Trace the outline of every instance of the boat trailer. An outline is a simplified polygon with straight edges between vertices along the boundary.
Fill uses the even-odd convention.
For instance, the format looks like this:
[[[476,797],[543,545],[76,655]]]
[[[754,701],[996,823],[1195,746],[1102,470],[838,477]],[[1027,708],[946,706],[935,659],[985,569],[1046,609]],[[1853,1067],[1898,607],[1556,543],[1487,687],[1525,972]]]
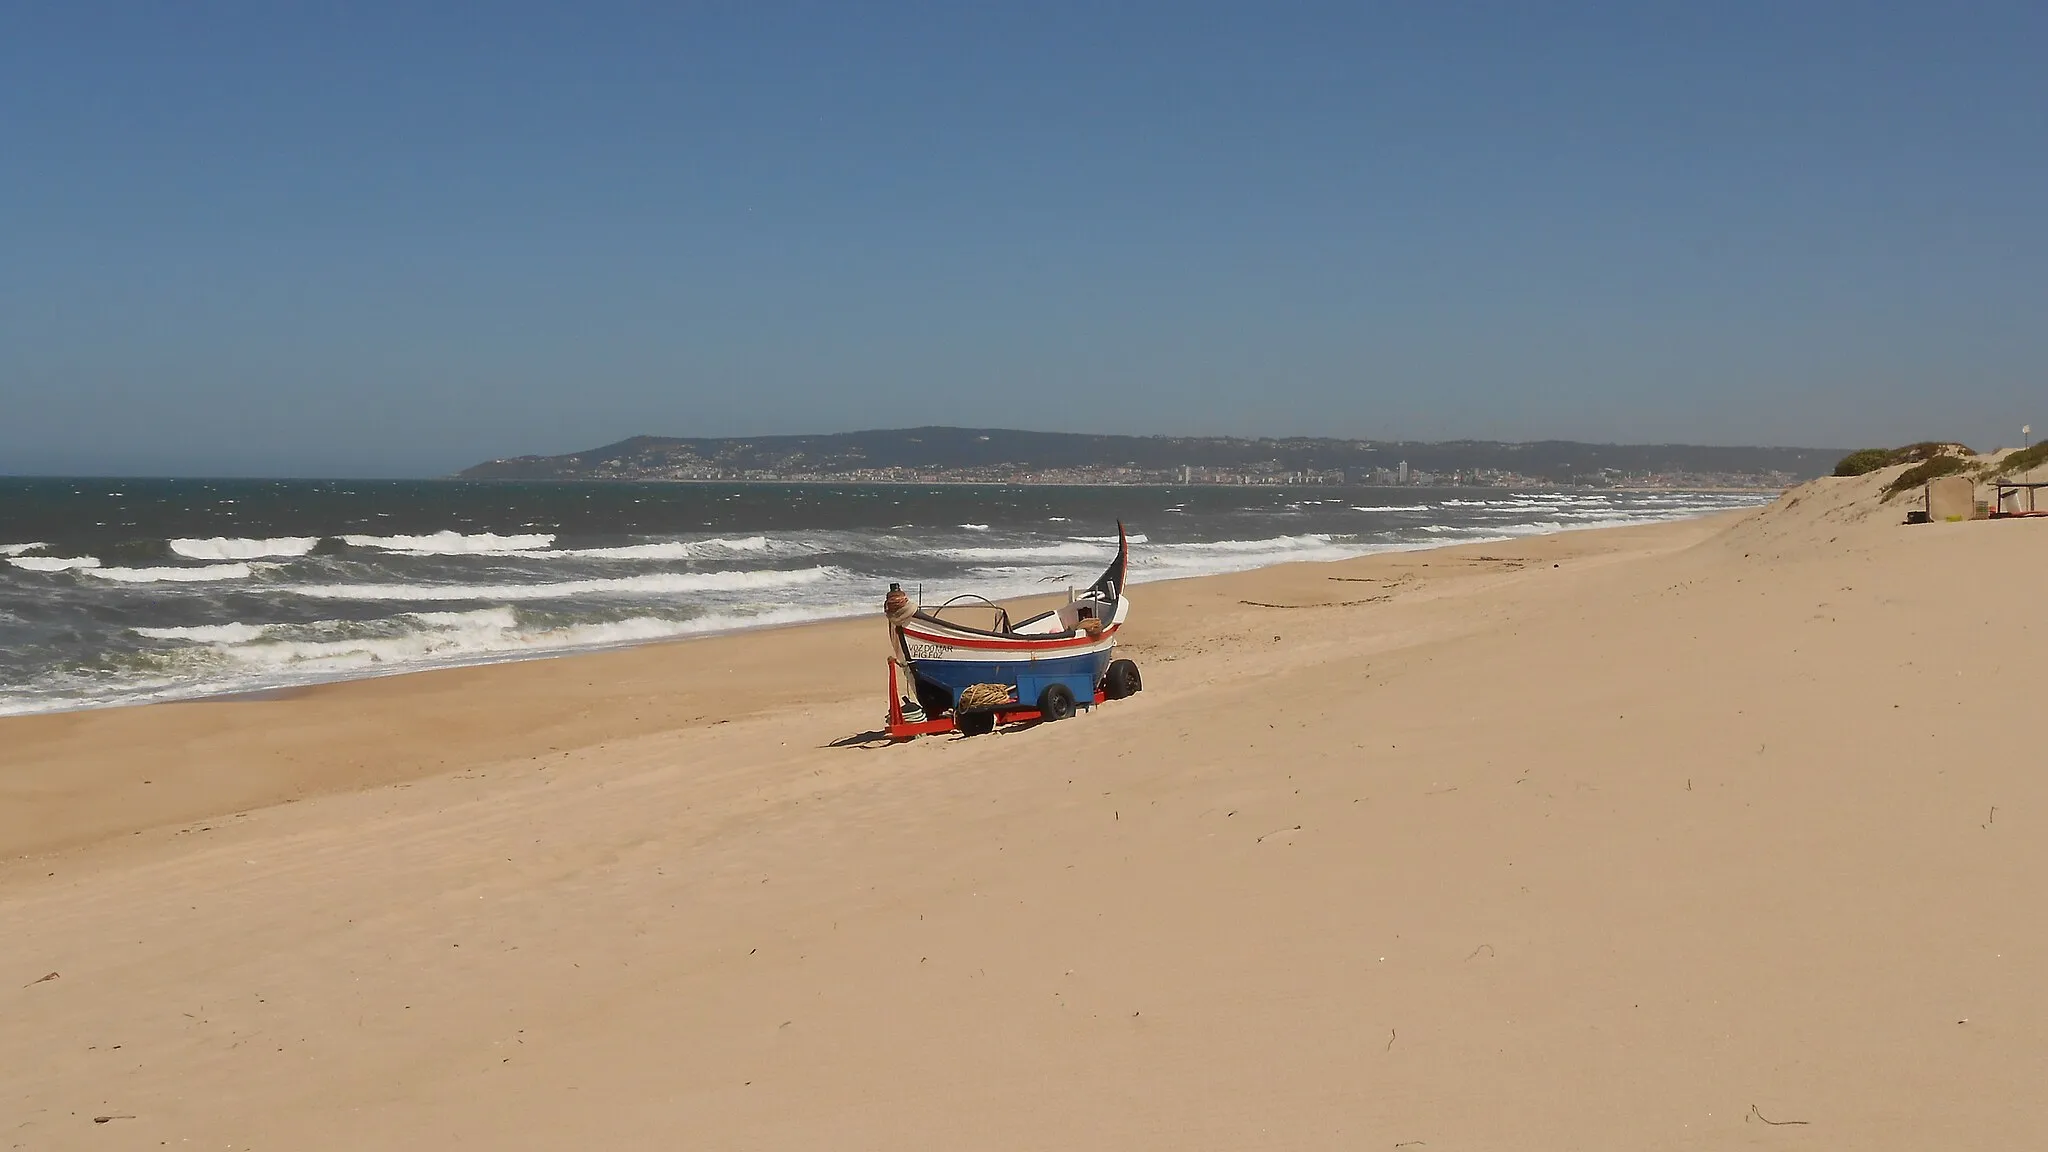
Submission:
[[[889,739],[898,743],[925,735],[933,735],[964,731],[970,735],[984,733],[1005,725],[1042,722],[1047,718],[1038,706],[1015,699],[994,706],[957,710],[944,716],[919,719],[906,718],[902,707],[904,696],[900,689],[903,670],[897,660],[892,657],[888,659],[889,703],[886,730]],[[1109,700],[1106,693],[1098,688],[1085,706],[1092,708]],[[966,719],[966,728],[957,723],[957,719]]]

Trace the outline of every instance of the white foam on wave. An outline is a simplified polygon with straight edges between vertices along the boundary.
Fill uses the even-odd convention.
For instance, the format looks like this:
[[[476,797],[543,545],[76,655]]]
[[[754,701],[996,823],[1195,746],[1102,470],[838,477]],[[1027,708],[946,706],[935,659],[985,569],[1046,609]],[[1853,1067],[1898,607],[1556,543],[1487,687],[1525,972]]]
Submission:
[[[423,556],[432,555],[496,555],[543,550],[551,548],[556,537],[552,534],[510,534],[482,533],[466,534],[446,530],[432,534],[379,536],[345,534],[342,538],[348,545]]]
[[[1068,539],[1079,541],[1114,544],[1120,540],[1118,536],[1073,536]],[[1134,545],[1143,544],[1149,542],[1149,536],[1140,533],[1128,535],[1128,542]]]
[[[8,558],[7,563],[24,570],[46,572],[93,569],[99,568],[101,563],[98,558],[89,556],[79,557],[24,556],[17,555]]]
[[[1430,505],[1406,505],[1404,506],[1351,506],[1353,511],[1366,512],[1422,512],[1432,510]]]
[[[991,528],[989,524],[964,523],[957,526],[961,528],[972,531],[985,532]]]
[[[173,539],[169,543],[172,552],[188,558],[211,561],[256,559],[273,557],[288,558],[306,556],[319,544],[319,537],[241,538],[216,537],[203,539]]]
[[[213,582],[250,579],[258,568],[276,567],[272,565],[255,565],[237,562],[205,565],[194,567],[106,568],[89,568],[87,573],[96,578],[130,584]]]
[[[642,560],[677,560],[690,559],[700,552],[687,542],[671,541],[638,545],[560,550],[533,554],[540,556],[587,559]]]
[[[573,598],[583,596],[621,596],[734,591],[795,587],[851,575],[841,568],[816,567],[808,569],[689,573],[652,573],[628,577],[521,584],[313,584],[280,586],[276,591],[311,598],[378,601],[411,601],[430,602],[482,600],[524,601]]]
[[[726,553],[755,553],[769,551],[770,543],[765,535],[736,539],[714,538],[696,541],[668,541],[626,546],[558,550],[533,554],[544,557],[563,557],[585,559],[649,560],[677,560],[699,558]]]
[[[30,542],[0,545],[0,556],[17,556],[23,553],[46,547],[47,543],[39,542]]]
[[[457,628],[473,626],[480,622],[490,622],[501,628],[514,628],[517,624],[517,615],[514,609],[506,606],[456,611],[425,611],[406,613],[401,617],[432,627],[445,628]]]
[[[1552,510],[1566,505],[1578,503],[1609,503],[1610,499],[1603,495],[1578,496],[1562,494],[1535,496],[1518,494],[1498,498],[1474,500],[1447,498],[1438,502],[1439,506],[1494,509],[1520,512]]]
[[[258,639],[267,634],[270,626],[239,623],[182,627],[135,627],[130,630],[136,634],[153,639],[186,641],[198,643],[219,644],[245,643]]]

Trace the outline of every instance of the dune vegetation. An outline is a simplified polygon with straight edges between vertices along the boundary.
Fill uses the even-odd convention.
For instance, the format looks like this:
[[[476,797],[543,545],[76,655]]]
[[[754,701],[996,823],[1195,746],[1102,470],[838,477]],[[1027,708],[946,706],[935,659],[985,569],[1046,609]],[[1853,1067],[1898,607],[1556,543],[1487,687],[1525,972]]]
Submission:
[[[1962,443],[1926,441],[1895,448],[1866,448],[1848,454],[1835,464],[1833,475],[1839,477],[1861,476],[1881,469],[1906,464],[1921,464],[1939,458],[1966,459],[1974,455],[1973,451]]]

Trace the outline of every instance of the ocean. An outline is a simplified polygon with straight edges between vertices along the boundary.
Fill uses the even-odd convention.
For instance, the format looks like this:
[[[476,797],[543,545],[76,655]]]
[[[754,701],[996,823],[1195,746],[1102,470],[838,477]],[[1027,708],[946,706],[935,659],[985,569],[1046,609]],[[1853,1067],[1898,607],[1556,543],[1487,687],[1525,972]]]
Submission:
[[[891,580],[933,602],[967,591],[996,598],[1086,585],[1112,557],[1119,518],[1133,539],[1132,583],[1390,551],[1694,516],[1765,502],[1765,493],[1298,487],[1078,487],[504,482],[0,479],[0,716],[263,690],[430,667],[500,661],[873,612]]]

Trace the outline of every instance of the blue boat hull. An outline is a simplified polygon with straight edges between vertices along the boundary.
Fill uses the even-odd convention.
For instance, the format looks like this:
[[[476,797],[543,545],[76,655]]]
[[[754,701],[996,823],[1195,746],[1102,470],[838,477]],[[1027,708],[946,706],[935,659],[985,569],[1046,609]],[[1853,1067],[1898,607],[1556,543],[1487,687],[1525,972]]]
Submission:
[[[1056,683],[1064,685],[1083,706],[1092,703],[1102,676],[1112,658],[1112,650],[1108,647],[1071,656],[1008,660],[973,660],[917,659],[910,662],[917,679],[947,691],[947,705],[969,686],[983,682],[1016,686],[1019,703],[1034,708],[1046,689]]]

